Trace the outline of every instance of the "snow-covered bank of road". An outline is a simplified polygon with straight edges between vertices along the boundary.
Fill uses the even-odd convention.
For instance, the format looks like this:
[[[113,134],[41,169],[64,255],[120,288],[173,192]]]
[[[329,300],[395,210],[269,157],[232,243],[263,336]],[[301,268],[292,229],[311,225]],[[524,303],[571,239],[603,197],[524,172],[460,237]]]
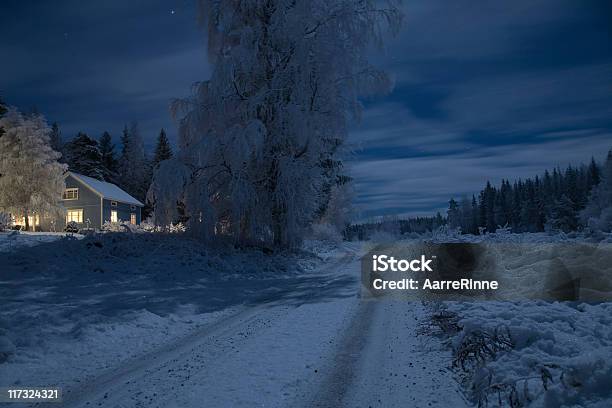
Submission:
[[[32,247],[43,243],[47,243],[62,239],[82,239],[84,235],[60,232],[40,232],[18,231],[7,231],[5,232],[0,232],[0,252],[7,252],[15,250],[22,247]]]
[[[63,239],[29,248],[22,247],[9,252],[0,252],[0,386],[43,384],[68,387],[88,381],[111,367],[168,344],[242,308],[265,301],[285,299],[288,304],[313,301],[339,295],[345,285],[341,280],[331,282],[325,277],[312,273],[321,261],[311,254],[283,254],[268,256],[259,251],[209,250],[198,243],[184,237],[152,234],[105,234],[77,240]]]

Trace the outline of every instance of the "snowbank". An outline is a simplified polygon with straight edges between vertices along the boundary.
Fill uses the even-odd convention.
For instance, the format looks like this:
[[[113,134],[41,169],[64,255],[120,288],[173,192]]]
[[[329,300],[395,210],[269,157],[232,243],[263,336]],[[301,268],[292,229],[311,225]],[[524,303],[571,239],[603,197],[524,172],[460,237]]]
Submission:
[[[443,310],[438,312],[437,318],[446,317],[444,326],[450,336],[455,359],[454,366],[474,401],[484,406],[529,406],[548,407],[571,406],[608,407],[612,405],[612,360],[612,303],[604,303],[595,305],[562,303],[530,302],[474,302],[470,303],[448,302],[441,306]]]
[[[125,360],[169,342],[246,305],[290,298],[303,303],[321,296],[316,287],[300,289],[305,281],[317,281],[307,273],[320,263],[319,257],[304,252],[267,255],[258,250],[246,251],[210,249],[180,234],[155,234],[108,233],[89,236],[79,240],[61,235],[45,235],[46,244],[32,247],[10,245],[11,251],[0,252],[0,296],[2,303],[0,310],[0,355],[0,385],[27,384],[71,384]],[[31,244],[31,238],[43,235],[17,234],[17,239],[28,236],[27,245]]]
[[[62,239],[82,239],[84,235],[76,234],[71,234],[63,232],[40,232],[18,231],[9,231],[7,232],[0,232],[0,252],[6,252],[15,250],[21,247],[30,247],[45,243],[51,242]]]

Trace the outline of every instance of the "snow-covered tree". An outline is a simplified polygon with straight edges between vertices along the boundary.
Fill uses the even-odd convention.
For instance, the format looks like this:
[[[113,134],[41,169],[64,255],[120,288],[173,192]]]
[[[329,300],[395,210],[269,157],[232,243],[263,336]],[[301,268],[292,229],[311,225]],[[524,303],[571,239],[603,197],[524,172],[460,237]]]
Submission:
[[[4,133],[0,138],[0,211],[10,212],[14,217],[25,217],[26,228],[29,228],[29,216],[37,215],[42,218],[49,216],[56,216],[61,210],[60,200],[65,187],[64,178],[66,166],[57,162],[61,155],[50,147],[50,129],[44,118],[39,115],[25,117],[12,107],[6,114],[0,118],[0,128],[4,128]]]
[[[456,200],[452,198],[449,202],[449,207],[447,211],[448,226],[452,229],[456,229],[461,227],[461,214],[460,210],[459,205]]]
[[[609,151],[605,162],[598,177],[600,181],[593,189],[591,193],[590,199],[586,207],[581,213],[581,218],[584,224],[589,226],[592,230],[608,232],[612,232],[612,150]]]
[[[297,2],[293,0],[202,0],[200,4],[208,30],[208,49],[214,69],[210,80],[197,84],[193,97],[173,103],[174,114],[180,119],[178,159],[193,171],[185,193],[186,210],[190,214],[189,229],[206,240],[218,234],[225,234],[240,242],[290,246],[299,242],[305,230],[330,198],[330,188],[342,174],[341,155],[350,118],[359,118],[361,109],[357,96],[390,90],[392,82],[385,73],[370,65],[366,57],[369,46],[381,44],[384,29],[399,29],[402,16],[395,1],[359,0],[317,0]]]
[[[333,185],[328,204],[324,213],[319,222],[333,226],[338,232],[342,232],[350,223],[353,216],[353,210],[352,203],[354,196],[353,185],[349,183]]]
[[[112,137],[106,130],[102,135],[99,140],[99,146],[104,175],[104,180],[116,184],[119,182],[118,177],[118,161],[115,156],[115,144],[112,143]]]
[[[575,209],[575,203],[565,194],[563,194],[560,199],[556,202],[550,219],[548,225],[551,228],[556,231],[568,232],[577,230],[578,224],[578,218]]]
[[[190,181],[192,170],[182,162],[174,158],[172,158],[161,162],[155,173],[146,197],[147,201],[153,206],[152,220],[157,226],[167,227],[172,224],[187,222],[185,211],[185,196],[186,188]]]
[[[173,155],[171,147],[168,138],[167,138],[165,130],[162,128],[158,137],[154,155],[153,162],[153,167],[156,168],[162,161],[170,159]]]
[[[64,148],[66,163],[68,164],[69,170],[87,176],[104,181],[105,171],[102,161],[102,156],[97,141],[91,138],[83,132],[79,132],[70,142],[66,143]]]
[[[144,144],[144,140],[139,130],[137,122],[133,122],[129,128],[125,127],[121,138],[122,144],[122,152],[119,160],[120,186],[131,195],[141,201],[144,201],[148,190],[151,178],[151,167],[146,155]]]

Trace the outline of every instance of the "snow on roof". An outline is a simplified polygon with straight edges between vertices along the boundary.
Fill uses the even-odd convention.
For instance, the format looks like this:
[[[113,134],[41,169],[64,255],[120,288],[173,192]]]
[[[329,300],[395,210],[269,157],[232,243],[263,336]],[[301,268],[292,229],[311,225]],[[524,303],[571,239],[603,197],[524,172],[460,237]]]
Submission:
[[[114,184],[102,181],[86,176],[72,172],[68,172],[68,173],[88,186],[100,194],[106,199],[114,200],[129,204],[144,206],[142,203]]]

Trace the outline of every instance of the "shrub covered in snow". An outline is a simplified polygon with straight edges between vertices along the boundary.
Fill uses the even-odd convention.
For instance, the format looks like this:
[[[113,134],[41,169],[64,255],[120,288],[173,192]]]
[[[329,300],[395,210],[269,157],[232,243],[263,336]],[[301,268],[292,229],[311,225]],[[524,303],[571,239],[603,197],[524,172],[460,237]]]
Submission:
[[[550,407],[573,406],[608,407],[612,402],[612,389],[610,385],[612,374],[612,303],[574,305],[569,303],[525,302],[475,302],[467,303],[447,302],[437,314],[434,321],[450,338],[454,355],[454,367],[476,403],[480,406],[503,406],[518,407],[532,405]]]
[[[102,226],[101,230],[104,232],[126,232],[130,231],[125,222],[114,222],[106,221]]]
[[[75,233],[79,232],[79,225],[75,221],[71,221],[69,222],[68,222],[65,228],[65,231],[68,232]]]

